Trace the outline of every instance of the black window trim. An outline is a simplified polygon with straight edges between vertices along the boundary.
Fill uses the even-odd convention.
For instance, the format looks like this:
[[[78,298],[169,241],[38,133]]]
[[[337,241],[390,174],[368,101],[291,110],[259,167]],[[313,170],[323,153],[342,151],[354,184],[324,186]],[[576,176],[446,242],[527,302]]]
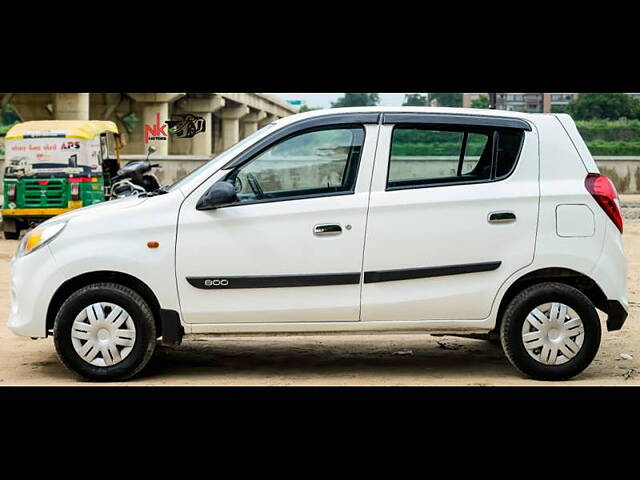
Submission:
[[[407,124],[437,124],[453,126],[468,126],[521,129],[527,131],[532,131],[531,125],[526,121],[522,119],[511,117],[503,117],[482,115],[460,114],[426,113],[383,113],[382,124],[392,124],[396,125]]]
[[[251,201],[235,203],[218,207],[219,208],[229,208],[252,205],[279,202],[348,195],[353,195],[358,181],[364,148],[367,136],[363,123],[343,122],[326,124],[324,122],[311,126],[294,130],[287,135],[283,135],[278,138],[271,137],[272,142],[265,142],[265,146],[252,156],[246,159],[236,167],[227,169],[226,165],[220,170],[231,170],[220,181],[224,181],[236,171],[252,161],[270,148],[297,136],[319,131],[357,129],[361,130],[362,138],[362,143],[355,168],[353,186],[348,190],[297,195],[283,197],[258,199]],[[350,149],[345,167],[347,169],[352,152],[353,145]],[[353,115],[348,116],[353,120]],[[376,113],[376,124],[378,121]]]
[[[505,127],[501,127],[475,124],[465,124],[466,127],[487,127],[492,128],[489,141],[491,142],[491,173],[489,179],[458,181],[435,183],[428,183],[412,185],[407,185],[389,186],[389,178],[391,163],[391,153],[393,145],[393,135],[397,127],[404,128],[410,128],[426,130],[433,126],[435,130],[444,130],[448,127],[454,128],[458,132],[462,124],[457,123],[449,125],[441,123],[428,124],[428,122],[418,122],[413,124],[405,123],[394,124],[391,134],[391,141],[389,147],[389,154],[387,164],[385,191],[391,191],[415,189],[456,186],[461,185],[470,185],[488,183],[492,183],[505,180],[511,176],[519,163],[523,148],[525,135],[522,135],[514,163],[508,173],[498,178],[495,177],[497,166],[497,148],[499,137],[499,129]],[[471,128],[468,131],[472,133]],[[459,163],[458,169],[461,168]]]
[[[255,157],[275,144],[308,131],[327,129],[334,127],[348,128],[348,126],[353,126],[362,127],[367,124],[379,124],[381,115],[378,111],[374,113],[348,114],[336,114],[310,118],[293,123],[284,127],[261,139],[249,147],[222,167],[220,170],[230,170],[242,166],[250,161]]]

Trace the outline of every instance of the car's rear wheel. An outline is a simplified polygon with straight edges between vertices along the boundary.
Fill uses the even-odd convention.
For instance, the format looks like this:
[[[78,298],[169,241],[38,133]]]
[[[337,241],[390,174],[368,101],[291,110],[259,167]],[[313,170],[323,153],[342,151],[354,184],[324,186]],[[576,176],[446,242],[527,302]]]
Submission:
[[[62,305],[56,317],[54,327],[54,341],[59,358],[67,368],[90,380],[110,381],[128,379],[140,372],[150,360],[156,345],[156,331],[153,313],[145,300],[135,291],[125,286],[113,283],[96,283],[82,288],[71,295]]]
[[[564,380],[579,374],[591,363],[598,350],[601,337],[601,326],[597,312],[588,297],[578,290],[568,285],[554,282],[547,282],[528,287],[515,296],[505,311],[501,326],[501,342],[506,355],[512,364],[525,375],[542,380]]]

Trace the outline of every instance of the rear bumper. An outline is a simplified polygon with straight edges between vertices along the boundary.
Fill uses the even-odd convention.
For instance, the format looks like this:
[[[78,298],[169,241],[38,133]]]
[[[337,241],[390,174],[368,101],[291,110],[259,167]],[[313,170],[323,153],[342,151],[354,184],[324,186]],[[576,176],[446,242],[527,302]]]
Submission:
[[[608,315],[607,322],[607,331],[613,331],[620,330],[624,324],[626,320],[628,315],[627,311],[622,303],[616,300],[607,300],[607,311]]]

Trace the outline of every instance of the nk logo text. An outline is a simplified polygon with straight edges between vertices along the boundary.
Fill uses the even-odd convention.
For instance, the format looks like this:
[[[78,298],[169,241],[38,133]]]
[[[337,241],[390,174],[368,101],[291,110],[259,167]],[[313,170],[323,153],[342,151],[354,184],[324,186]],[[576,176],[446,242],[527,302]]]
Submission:
[[[165,123],[160,123],[160,114],[159,111],[156,115],[155,123],[153,125],[145,124],[144,129],[145,140],[145,144],[148,144],[150,140],[166,140],[168,135],[166,130],[167,126]]]

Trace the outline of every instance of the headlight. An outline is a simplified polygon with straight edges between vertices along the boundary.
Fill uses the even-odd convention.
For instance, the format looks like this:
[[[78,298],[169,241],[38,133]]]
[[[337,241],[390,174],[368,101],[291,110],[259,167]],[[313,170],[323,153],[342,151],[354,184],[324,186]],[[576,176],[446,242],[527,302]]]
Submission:
[[[40,225],[23,237],[16,254],[17,257],[26,255],[51,241],[63,230],[67,223],[67,221],[58,221]]]

